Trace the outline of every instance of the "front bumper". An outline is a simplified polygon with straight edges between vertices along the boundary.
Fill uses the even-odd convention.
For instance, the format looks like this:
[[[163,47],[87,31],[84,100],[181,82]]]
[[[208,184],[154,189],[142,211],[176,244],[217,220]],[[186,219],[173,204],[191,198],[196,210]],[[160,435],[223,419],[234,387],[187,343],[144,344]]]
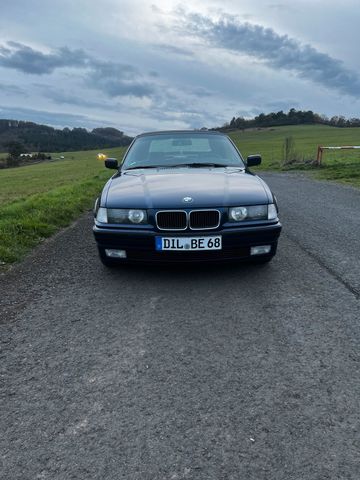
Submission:
[[[120,228],[105,228],[94,225],[93,230],[96,241],[99,248],[117,249],[126,250],[127,254],[127,259],[118,262],[149,262],[170,263],[225,261],[254,259],[255,257],[250,255],[250,246],[265,245],[271,245],[270,253],[260,257],[271,257],[275,255],[278,241],[282,226],[278,223],[245,227],[240,227],[192,232],[161,232],[153,230],[139,230]],[[155,238],[161,236],[171,237],[206,236],[215,236],[222,235],[222,250],[198,251],[155,251]]]

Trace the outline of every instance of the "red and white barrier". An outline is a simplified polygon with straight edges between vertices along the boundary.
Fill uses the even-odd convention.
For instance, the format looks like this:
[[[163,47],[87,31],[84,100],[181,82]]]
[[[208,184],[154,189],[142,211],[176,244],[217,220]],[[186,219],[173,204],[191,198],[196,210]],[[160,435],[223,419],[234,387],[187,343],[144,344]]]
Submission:
[[[360,146],[318,146],[317,155],[317,165],[320,166],[322,162],[323,151],[326,150],[343,150],[360,149]]]

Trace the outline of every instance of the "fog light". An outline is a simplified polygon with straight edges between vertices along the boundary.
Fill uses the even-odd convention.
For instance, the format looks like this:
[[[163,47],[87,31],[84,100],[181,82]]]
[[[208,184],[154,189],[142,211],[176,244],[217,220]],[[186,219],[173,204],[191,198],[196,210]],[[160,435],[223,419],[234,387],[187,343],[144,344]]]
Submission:
[[[271,249],[271,245],[263,245],[261,246],[255,246],[251,247],[251,255],[259,255],[266,254],[270,253]]]
[[[108,257],[125,259],[126,257],[127,259],[127,254],[125,250],[109,249],[105,249],[105,252]]]

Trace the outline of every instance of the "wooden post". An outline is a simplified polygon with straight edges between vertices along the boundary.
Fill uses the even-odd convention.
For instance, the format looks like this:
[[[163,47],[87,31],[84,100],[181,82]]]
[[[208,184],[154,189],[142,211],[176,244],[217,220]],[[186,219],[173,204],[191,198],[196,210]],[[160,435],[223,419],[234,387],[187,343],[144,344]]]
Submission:
[[[322,156],[323,150],[322,146],[319,145],[318,147],[317,154],[317,160],[316,162],[317,166],[320,166],[322,161]]]

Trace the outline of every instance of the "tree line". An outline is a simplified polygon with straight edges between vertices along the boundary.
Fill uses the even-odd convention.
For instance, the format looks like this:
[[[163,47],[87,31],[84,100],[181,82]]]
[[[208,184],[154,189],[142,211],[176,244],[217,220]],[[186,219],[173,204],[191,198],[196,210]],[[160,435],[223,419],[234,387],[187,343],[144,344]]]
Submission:
[[[108,148],[129,145],[132,139],[121,131],[114,128],[96,128],[90,131],[84,128],[71,128],[56,129],[52,127],[31,122],[4,119],[0,119],[0,152],[8,152],[9,145],[14,146],[14,142],[18,144],[21,153],[34,152],[59,152]]]
[[[291,108],[287,113],[283,111],[273,112],[267,114],[263,113],[260,114],[251,119],[246,119],[242,116],[238,117],[233,117],[230,122],[226,123],[217,130],[241,129],[261,127],[267,127],[306,124],[319,124],[332,126],[341,128],[352,127],[360,127],[360,118],[352,118],[348,119],[343,116],[334,116],[330,118],[324,115],[321,115],[310,110],[308,111],[296,110],[295,108]]]

